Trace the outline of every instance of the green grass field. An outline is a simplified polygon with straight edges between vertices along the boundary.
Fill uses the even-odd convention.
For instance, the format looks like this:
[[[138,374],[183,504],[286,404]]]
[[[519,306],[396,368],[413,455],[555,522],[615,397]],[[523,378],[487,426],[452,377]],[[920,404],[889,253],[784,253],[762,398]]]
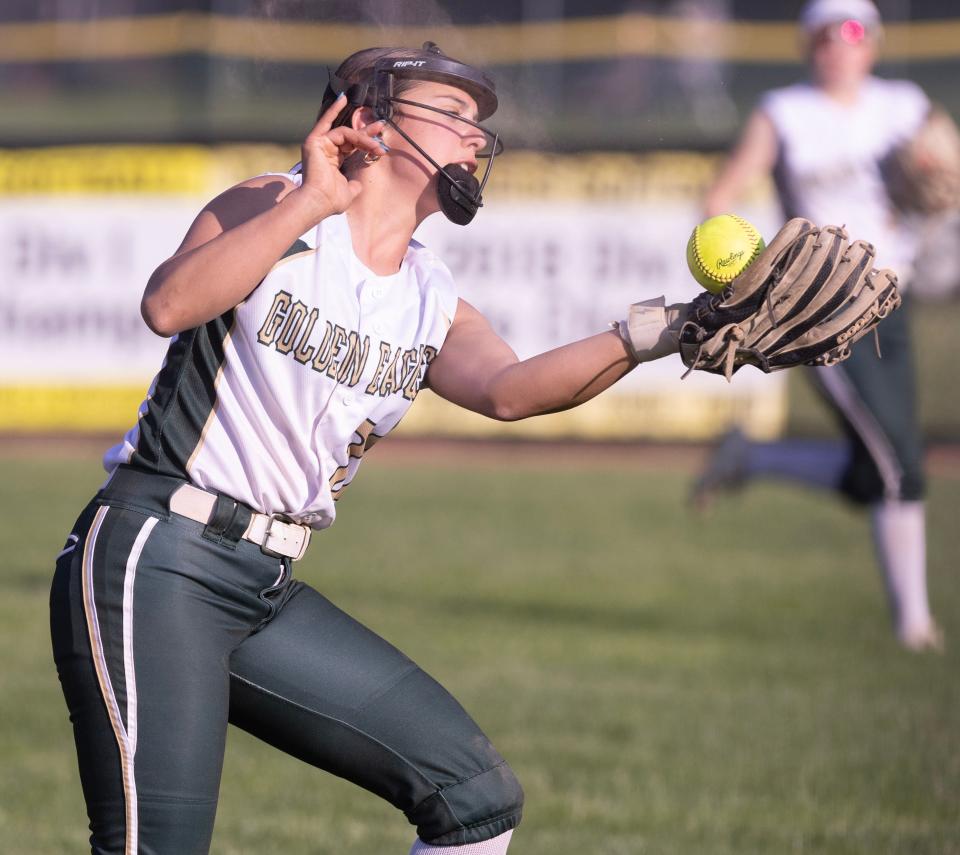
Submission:
[[[764,485],[698,519],[683,506],[688,475],[592,462],[588,448],[552,467],[459,469],[377,464],[377,450],[342,503],[338,525],[318,538],[297,573],[414,657],[458,696],[508,758],[527,790],[527,809],[512,850],[520,855],[633,855],[637,853],[960,853],[960,574],[957,567],[959,479],[934,476],[930,504],[930,586],[948,641],[947,655],[912,655],[897,649],[888,630],[882,588],[872,562],[866,519],[815,494]],[[0,785],[0,848],[8,855],[85,852],[86,828],[69,726],[50,656],[46,602],[52,563],[78,510],[101,478],[95,461],[49,461],[5,458],[0,493],[0,550],[3,556],[0,638],[7,659],[0,678],[3,771]],[[363,792],[231,731],[213,852],[354,855],[405,855],[412,836],[403,817]]]

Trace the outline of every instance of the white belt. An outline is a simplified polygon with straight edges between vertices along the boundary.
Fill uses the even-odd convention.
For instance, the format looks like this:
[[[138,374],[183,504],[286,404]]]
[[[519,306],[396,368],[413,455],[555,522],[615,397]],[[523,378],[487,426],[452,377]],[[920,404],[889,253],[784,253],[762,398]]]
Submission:
[[[303,557],[310,542],[311,530],[308,526],[291,522],[286,522],[273,516],[252,512],[252,517],[242,537],[246,540],[259,545],[264,552],[278,556],[288,557],[295,561]],[[205,524],[209,522],[217,502],[217,495],[185,483],[173,493],[169,502],[169,507],[172,512]]]

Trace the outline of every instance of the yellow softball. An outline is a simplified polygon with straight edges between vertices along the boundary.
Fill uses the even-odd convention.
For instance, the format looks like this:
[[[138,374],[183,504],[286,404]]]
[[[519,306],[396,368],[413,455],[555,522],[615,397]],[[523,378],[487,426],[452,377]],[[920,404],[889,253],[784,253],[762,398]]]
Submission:
[[[688,241],[686,253],[688,266],[696,281],[712,293],[717,293],[745,270],[765,248],[765,244],[758,230],[748,221],[741,217],[731,214],[722,214],[708,219],[695,227]]]

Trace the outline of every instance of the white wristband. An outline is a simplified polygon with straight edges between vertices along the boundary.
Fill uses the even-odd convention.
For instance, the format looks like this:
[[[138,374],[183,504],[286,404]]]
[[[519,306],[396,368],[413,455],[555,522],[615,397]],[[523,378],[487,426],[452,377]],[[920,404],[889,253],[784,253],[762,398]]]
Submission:
[[[665,305],[665,297],[656,298],[632,304],[629,308],[627,318],[614,324],[636,360],[641,363],[654,360],[679,351],[679,331],[686,317],[688,305],[683,303]]]

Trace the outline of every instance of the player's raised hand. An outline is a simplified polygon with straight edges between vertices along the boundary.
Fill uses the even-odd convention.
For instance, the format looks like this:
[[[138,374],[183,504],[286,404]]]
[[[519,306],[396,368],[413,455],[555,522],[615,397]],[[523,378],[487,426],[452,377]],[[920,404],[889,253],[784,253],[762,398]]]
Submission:
[[[375,137],[382,131],[385,122],[379,121],[358,130],[348,126],[332,127],[337,117],[347,105],[345,95],[341,94],[321,116],[302,144],[302,165],[303,177],[301,190],[315,200],[319,207],[327,213],[340,213],[345,211],[362,190],[361,182],[349,179],[339,171],[347,157],[356,152],[380,155],[384,151]]]

